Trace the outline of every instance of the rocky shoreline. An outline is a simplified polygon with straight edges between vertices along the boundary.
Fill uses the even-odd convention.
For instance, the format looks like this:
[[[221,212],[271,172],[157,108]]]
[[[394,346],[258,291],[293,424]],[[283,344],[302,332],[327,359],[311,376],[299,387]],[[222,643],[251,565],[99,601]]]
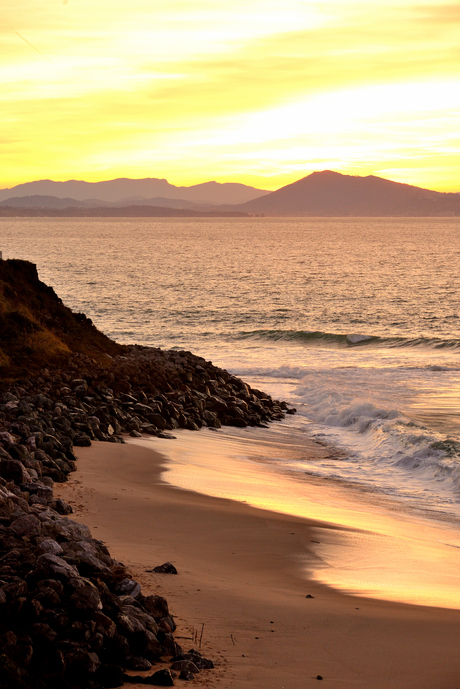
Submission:
[[[0,381],[0,689],[74,689],[97,689],[121,686],[125,680],[171,687],[175,676],[191,680],[199,670],[213,666],[194,649],[185,654],[174,638],[175,623],[162,596],[143,595],[141,588],[122,564],[114,560],[103,543],[92,537],[88,528],[70,519],[71,507],[53,496],[53,482],[64,482],[77,465],[73,447],[90,445],[92,441],[123,442],[123,433],[136,437],[145,434],[173,439],[174,429],[181,428],[197,431],[203,427],[262,425],[296,411],[245,384],[239,379],[188,352],[132,346],[124,348],[123,354],[94,358],[75,352],[64,364],[15,381]],[[165,668],[134,678],[125,674],[125,670],[149,671],[153,664],[166,657],[172,660],[171,670]]]

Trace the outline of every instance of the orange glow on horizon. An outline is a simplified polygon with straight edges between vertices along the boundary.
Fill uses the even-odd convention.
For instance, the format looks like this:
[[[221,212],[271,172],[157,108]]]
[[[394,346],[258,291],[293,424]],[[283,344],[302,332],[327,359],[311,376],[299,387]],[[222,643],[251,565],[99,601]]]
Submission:
[[[115,1],[65,0],[19,0],[0,12],[0,84],[2,96],[0,189],[36,179],[100,181],[117,177],[161,177],[178,186],[210,181],[241,182],[271,191],[320,169],[333,169],[346,174],[378,176],[441,191],[460,191],[458,160],[460,145],[460,78],[458,74],[458,34],[460,10],[456,1],[408,0],[369,3],[362,0],[237,0],[230,6],[222,0],[170,1],[167,6],[147,0],[134,0],[128,5]]]

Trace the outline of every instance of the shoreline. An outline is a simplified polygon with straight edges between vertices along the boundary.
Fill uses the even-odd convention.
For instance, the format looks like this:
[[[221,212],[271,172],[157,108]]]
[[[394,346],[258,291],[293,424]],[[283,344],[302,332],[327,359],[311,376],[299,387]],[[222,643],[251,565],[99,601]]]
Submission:
[[[316,528],[314,546],[316,561],[309,573],[310,577],[338,590],[365,597],[419,605],[460,609],[460,557],[458,524],[442,521],[430,514],[412,510],[387,496],[358,490],[354,486],[288,471],[281,468],[286,460],[288,466],[307,453],[310,462],[321,461],[324,456],[330,457],[333,448],[306,436],[291,435],[282,437],[272,430],[224,428],[216,432],[191,433],[185,430],[176,430],[174,443],[158,438],[131,439],[130,443],[157,450],[168,459],[162,479],[169,485],[216,497],[227,498],[269,511],[306,518],[328,526]],[[341,453],[335,451],[338,462]]]
[[[217,670],[200,674],[200,683],[221,689],[253,687],[297,689],[315,685],[319,674],[333,687],[359,687],[415,689],[452,689],[460,675],[460,661],[456,639],[460,611],[395,603],[347,595],[313,581],[305,572],[309,558],[318,557],[307,546],[315,537],[314,526],[333,530],[341,527],[251,507],[245,504],[173,487],[160,479],[166,459],[151,449],[128,444],[95,443],[92,447],[78,449],[78,470],[69,483],[56,486],[57,492],[74,506],[76,519],[90,526],[94,537],[102,539],[116,558],[124,562],[146,590],[159,591],[167,597],[178,622],[178,636],[189,636],[204,623],[203,652],[215,661]],[[180,571],[178,577],[144,572],[168,560]],[[184,647],[192,643],[178,639]]]

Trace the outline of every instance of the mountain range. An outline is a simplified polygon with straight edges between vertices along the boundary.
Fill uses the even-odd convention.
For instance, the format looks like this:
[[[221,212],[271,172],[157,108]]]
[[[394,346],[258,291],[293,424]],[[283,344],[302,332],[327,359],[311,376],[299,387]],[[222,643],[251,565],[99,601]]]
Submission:
[[[119,179],[103,182],[91,183],[80,181],[56,182],[45,180],[28,183],[0,191],[0,215],[27,215],[90,216],[147,217],[217,215],[318,216],[460,216],[460,194],[438,192],[373,176],[359,177],[326,170],[314,173],[272,192],[234,183],[221,184],[212,182],[186,187],[177,187],[162,179]]]
[[[120,207],[140,203],[145,206],[146,200],[155,201],[161,199],[178,200],[195,204],[204,205],[241,204],[270,192],[237,183],[218,183],[214,181],[186,187],[178,187],[169,183],[164,179],[153,178],[139,179],[120,178],[112,180],[92,183],[83,181],[71,180],[63,182],[58,182],[50,180],[42,180],[21,184],[8,189],[0,190],[0,201],[35,196],[55,197],[59,199],[71,199],[94,205],[102,206],[113,203]],[[147,205],[158,205],[153,202]]]

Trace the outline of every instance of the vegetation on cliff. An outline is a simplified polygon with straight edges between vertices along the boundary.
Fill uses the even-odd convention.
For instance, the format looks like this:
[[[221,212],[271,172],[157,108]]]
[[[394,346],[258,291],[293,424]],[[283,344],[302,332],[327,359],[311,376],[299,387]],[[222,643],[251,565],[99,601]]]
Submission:
[[[77,352],[99,360],[103,354],[115,355],[124,352],[124,347],[114,342],[98,330],[84,314],[74,313],[64,305],[53,289],[39,280],[36,266],[30,262],[18,260],[0,261],[0,376],[7,377],[30,373],[50,364],[61,364],[68,360],[70,355]]]

